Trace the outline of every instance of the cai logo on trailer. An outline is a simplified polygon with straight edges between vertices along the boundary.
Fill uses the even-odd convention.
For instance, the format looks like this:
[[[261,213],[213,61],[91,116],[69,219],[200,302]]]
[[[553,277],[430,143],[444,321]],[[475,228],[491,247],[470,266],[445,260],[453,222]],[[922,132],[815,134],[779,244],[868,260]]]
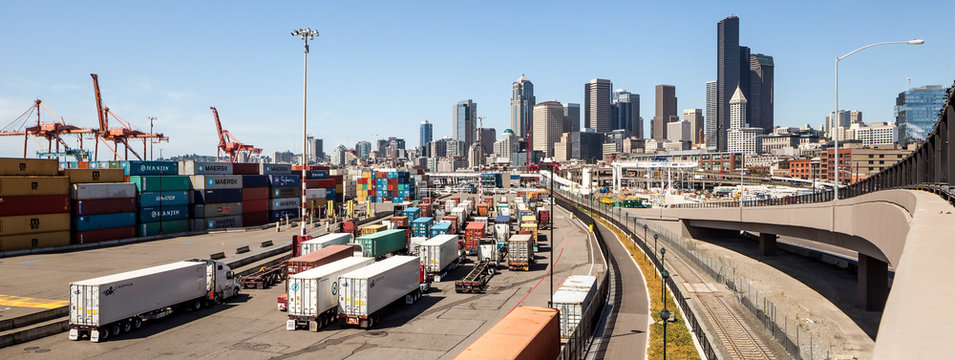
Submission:
[[[299,287],[299,285],[298,283],[294,283],[290,285],[290,290],[293,291],[298,291]]]
[[[103,294],[106,296],[109,296],[115,293],[113,286],[110,287],[104,291],[103,290]]]
[[[336,281],[331,284],[331,294],[334,296],[338,294],[338,282]]]

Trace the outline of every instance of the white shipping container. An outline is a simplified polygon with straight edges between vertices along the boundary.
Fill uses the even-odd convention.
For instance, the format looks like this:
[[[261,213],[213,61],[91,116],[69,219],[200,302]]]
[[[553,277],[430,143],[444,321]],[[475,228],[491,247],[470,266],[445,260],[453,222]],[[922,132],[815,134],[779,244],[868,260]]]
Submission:
[[[357,270],[344,274],[340,278],[339,308],[340,314],[353,318],[366,318],[388,305],[419,289],[420,267],[418,257],[408,256],[394,256]]]
[[[301,255],[304,255],[332,245],[345,245],[351,243],[353,238],[353,235],[349,233],[332,233],[313,239],[301,243]]]
[[[498,241],[508,241],[510,234],[510,225],[505,223],[506,224],[494,224],[494,232],[495,236]]]
[[[132,183],[83,183],[81,184],[73,184],[71,188],[71,198],[75,200],[113,199],[116,198],[135,198],[137,193],[136,185]]]
[[[97,326],[105,325],[140,314],[205,296],[208,290],[207,264],[203,262],[184,261],[70,283],[70,325]]]
[[[292,209],[300,208],[302,203],[300,198],[276,198],[270,200],[270,204],[269,211]]]
[[[287,309],[289,316],[317,317],[324,312],[338,307],[339,277],[344,274],[375,263],[375,258],[349,257],[292,275],[288,280],[288,300]],[[296,329],[294,320],[289,320],[292,330]]]
[[[530,234],[517,234],[510,237],[508,241],[508,261],[528,262],[528,263],[532,261],[534,256],[533,251],[533,241]]]
[[[457,203],[455,200],[449,199],[445,201],[445,208],[446,212],[449,212],[456,207]]]
[[[565,338],[570,337],[582,319],[586,310],[591,304],[596,292],[596,277],[583,276],[585,277],[594,278],[590,288],[579,286],[584,283],[565,282],[553,295],[553,302],[551,306],[559,311],[560,320],[559,318],[561,336]]]
[[[179,175],[233,175],[233,164],[228,162],[205,162],[190,160],[179,162]]]
[[[417,256],[419,253],[419,248],[421,244],[428,240],[428,238],[426,237],[411,237],[409,240],[409,252],[412,254]]]
[[[439,273],[458,259],[459,253],[458,235],[439,235],[422,243],[419,249],[419,253],[421,264],[425,266],[425,271],[429,273]]]
[[[202,204],[197,204],[193,206],[193,218],[212,218],[226,216],[235,216],[242,215],[242,202],[232,202],[230,203]]]
[[[327,195],[326,194],[326,189],[322,188],[318,189],[306,189],[306,199],[326,199]]]

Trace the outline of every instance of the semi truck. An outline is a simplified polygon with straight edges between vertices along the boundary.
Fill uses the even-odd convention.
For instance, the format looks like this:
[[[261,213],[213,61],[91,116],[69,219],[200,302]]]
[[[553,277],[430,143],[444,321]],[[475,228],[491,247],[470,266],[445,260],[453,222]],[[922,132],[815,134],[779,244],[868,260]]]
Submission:
[[[455,266],[460,258],[460,254],[457,235],[439,235],[422,243],[419,250],[420,261],[424,268],[425,273],[433,277],[436,281],[440,282],[442,276],[447,268]]]
[[[295,330],[301,327],[306,327],[311,331],[315,331],[338,320],[338,305],[339,277],[343,274],[373,264],[374,258],[352,257],[332,262],[291,276],[288,281],[288,319],[286,325],[286,330]]]
[[[420,298],[421,265],[418,257],[408,256],[394,256],[367,266],[347,273],[340,276],[338,301],[339,307],[339,316],[347,325],[356,325],[366,329],[372,327],[380,321],[380,310],[403,298],[406,304],[412,304]]]
[[[185,309],[197,310],[235,295],[239,293],[239,287],[229,266],[220,261],[193,259],[70,283],[70,301],[69,340],[77,340],[88,335],[91,342],[98,342],[140,328],[145,321],[158,319]]]
[[[507,243],[508,247],[507,251],[508,267],[511,270],[522,270],[527,271],[534,262],[533,241],[530,235],[526,234],[518,234],[510,237]]]

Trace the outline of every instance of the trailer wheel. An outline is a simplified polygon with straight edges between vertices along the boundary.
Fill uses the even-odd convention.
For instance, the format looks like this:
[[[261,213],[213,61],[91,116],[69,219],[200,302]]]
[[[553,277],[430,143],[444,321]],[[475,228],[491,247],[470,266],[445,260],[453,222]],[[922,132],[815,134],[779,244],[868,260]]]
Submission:
[[[122,329],[121,328],[119,324],[118,324],[111,326],[111,335],[113,336],[117,336],[120,334]]]
[[[202,300],[196,300],[193,304],[193,310],[196,311],[200,310],[202,306]]]
[[[139,329],[142,325],[142,319],[138,317],[134,317],[132,320],[132,325],[134,329]]]
[[[99,333],[98,341],[96,342],[101,342],[106,340],[110,338],[110,332],[108,327],[102,327],[97,330]],[[91,339],[92,341],[92,337],[91,335]]]
[[[132,324],[130,320],[128,320],[122,322],[122,331],[125,333],[129,333],[131,330],[132,332]]]
[[[367,329],[371,326],[369,326],[370,319],[363,319],[359,321],[359,327],[363,329]]]

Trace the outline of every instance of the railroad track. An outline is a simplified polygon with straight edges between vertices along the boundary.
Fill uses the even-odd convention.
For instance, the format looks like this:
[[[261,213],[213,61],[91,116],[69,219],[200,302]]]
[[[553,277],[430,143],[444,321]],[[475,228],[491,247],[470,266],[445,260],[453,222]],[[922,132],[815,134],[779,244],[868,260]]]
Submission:
[[[718,340],[726,350],[729,357],[733,359],[776,359],[772,352],[769,348],[725,301],[719,291],[703,276],[689,265],[681,258],[676,256],[667,259],[672,268],[679,274],[685,283],[693,283],[692,279],[706,287],[705,291],[692,291],[704,312],[716,330]],[[675,257],[678,261],[672,261]]]

